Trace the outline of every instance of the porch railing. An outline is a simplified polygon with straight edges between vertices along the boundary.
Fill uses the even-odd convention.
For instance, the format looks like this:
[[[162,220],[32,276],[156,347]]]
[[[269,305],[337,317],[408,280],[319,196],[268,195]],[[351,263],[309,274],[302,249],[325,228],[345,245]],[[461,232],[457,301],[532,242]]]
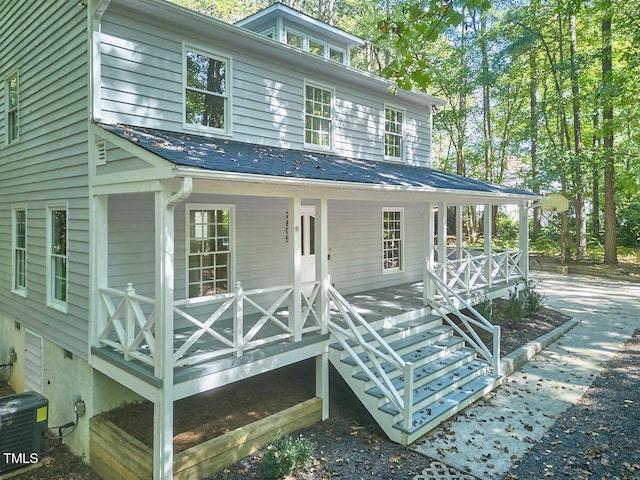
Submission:
[[[343,348],[357,364],[367,376],[381,391],[383,395],[403,413],[403,426],[406,430],[410,429],[412,420],[414,365],[402,359],[375,330],[334,287],[330,286],[328,290],[330,299],[339,313],[339,321],[334,320],[332,316],[329,321],[329,328],[331,332]],[[404,383],[402,392],[394,385],[392,379],[394,370],[404,377]],[[366,357],[362,357],[355,349],[356,345],[362,349]]]
[[[519,262],[522,255],[521,251],[511,251],[495,252],[490,255],[484,254],[474,254],[466,250],[461,253],[460,258],[447,258],[446,262],[438,262],[435,268],[437,276],[452,290],[458,293],[468,293],[480,289],[498,285],[524,277]]]
[[[315,309],[320,282],[307,283],[301,293],[299,318],[289,318],[288,308],[294,297],[294,286],[278,286],[260,289],[245,290],[238,281],[235,291],[197,300],[179,300],[174,302],[174,351],[172,360],[174,367],[184,367],[228,355],[243,356],[246,350],[285,340],[299,338],[302,334],[321,330],[320,316]],[[106,322],[99,335],[100,343],[123,353],[125,360],[135,359],[150,365],[154,365],[156,313],[154,299],[136,294],[130,283],[124,291],[105,287],[99,291],[106,317]]]
[[[500,326],[492,324],[479,313],[473,306],[446,283],[435,273],[427,268],[426,271],[436,292],[438,299],[427,299],[434,311],[463,338],[477,353],[491,364],[494,374],[500,375]],[[492,342],[485,342],[478,333],[477,328],[488,333]],[[458,322],[454,321],[448,314],[456,315]],[[465,309],[469,314],[463,313]],[[490,343],[490,348],[486,343]]]

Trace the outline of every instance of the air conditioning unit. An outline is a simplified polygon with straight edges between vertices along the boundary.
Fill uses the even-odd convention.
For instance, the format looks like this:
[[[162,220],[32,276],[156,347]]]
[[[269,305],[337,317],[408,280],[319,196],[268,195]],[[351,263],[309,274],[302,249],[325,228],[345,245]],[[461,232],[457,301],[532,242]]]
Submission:
[[[48,428],[48,408],[49,402],[47,398],[35,392],[28,392],[0,397],[0,473],[9,470],[28,464],[37,463],[41,457],[44,446],[44,435]]]

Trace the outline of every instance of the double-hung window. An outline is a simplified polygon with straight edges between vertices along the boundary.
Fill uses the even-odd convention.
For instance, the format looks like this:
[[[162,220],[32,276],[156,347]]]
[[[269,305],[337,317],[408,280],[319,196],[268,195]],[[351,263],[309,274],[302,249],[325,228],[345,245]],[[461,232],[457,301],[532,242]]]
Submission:
[[[201,205],[187,205],[187,286],[188,298],[195,298],[229,292],[231,280],[233,236],[233,206]]]
[[[18,73],[16,72],[5,79],[5,113],[6,143],[12,143],[18,140],[19,136],[19,125],[18,112],[19,92]]]
[[[67,208],[65,204],[64,206],[49,206],[47,210],[47,220],[48,224],[47,233],[47,302],[49,306],[67,312],[68,272],[67,267],[68,263],[67,252],[68,224]]]
[[[332,90],[308,84],[305,84],[305,133],[304,143],[308,146],[313,146],[328,149],[332,149],[333,111],[333,94]]]
[[[185,50],[185,58],[184,101],[185,114],[184,119],[185,127],[213,131],[219,133],[228,133],[230,122],[230,59],[187,49]]]
[[[383,273],[389,273],[402,271],[403,267],[403,208],[384,208],[382,212],[382,232],[383,236],[382,240],[383,254],[382,263]]]
[[[385,158],[389,160],[403,160],[403,131],[404,113],[400,110],[388,107],[385,107],[385,114],[384,127],[385,125],[384,154]]]
[[[12,263],[12,291],[20,295],[25,296],[27,291],[27,274],[26,270],[27,260],[27,213],[25,207],[14,207],[12,221],[12,248],[13,252]]]

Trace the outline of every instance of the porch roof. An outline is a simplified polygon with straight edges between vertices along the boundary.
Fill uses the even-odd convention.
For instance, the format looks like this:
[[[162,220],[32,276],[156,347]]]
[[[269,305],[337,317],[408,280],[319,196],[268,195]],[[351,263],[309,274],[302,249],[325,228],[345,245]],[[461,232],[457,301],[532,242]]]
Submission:
[[[445,190],[473,194],[491,194],[504,197],[514,197],[534,200],[540,196],[530,191],[494,184],[433,169],[389,162],[355,159],[336,155],[273,147],[230,140],[119,124],[101,124],[100,127],[178,166],[202,169],[207,171],[266,176],[275,178],[340,182],[346,187],[350,184],[390,187],[429,191]]]

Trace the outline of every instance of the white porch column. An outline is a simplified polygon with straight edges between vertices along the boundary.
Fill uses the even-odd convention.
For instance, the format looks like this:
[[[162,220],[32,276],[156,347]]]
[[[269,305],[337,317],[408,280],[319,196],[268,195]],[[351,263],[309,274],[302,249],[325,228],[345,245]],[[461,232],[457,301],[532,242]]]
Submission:
[[[289,327],[293,330],[294,334],[293,341],[300,341],[302,335],[299,323],[301,316],[302,275],[302,239],[301,230],[302,226],[301,217],[301,197],[294,197],[289,199],[289,255],[291,263],[291,275],[293,286],[293,293],[289,302]]]
[[[461,260],[463,253],[463,205],[456,205],[455,210],[456,208],[456,258]]]
[[[168,204],[171,192],[161,191],[155,193],[155,228],[156,276],[155,280],[156,322],[155,354],[154,375],[162,380],[159,395],[154,405],[153,476],[154,480],[163,480],[173,478],[173,305],[174,273],[173,267],[174,257],[174,229],[173,206]]]
[[[492,285],[493,260],[492,255],[492,206],[488,204],[484,206],[484,225],[483,229],[484,233],[484,254],[486,258],[485,270],[485,274],[487,281],[487,285],[490,289]]]
[[[320,199],[315,202],[315,243],[316,265],[316,278],[320,282],[320,286],[316,300],[316,312],[321,322],[321,333],[328,333],[329,309],[328,287],[330,282],[328,266],[329,257],[328,238],[328,203],[326,199]],[[326,420],[329,416],[329,366],[328,353],[326,350],[323,354],[316,356],[316,396],[322,399],[322,420]]]
[[[91,233],[91,244],[90,273],[91,278],[90,283],[92,285],[91,294],[91,305],[92,317],[94,321],[90,322],[89,329],[90,346],[99,346],[99,337],[106,325],[107,319],[106,311],[102,304],[102,300],[99,292],[101,288],[108,287],[109,276],[108,265],[108,247],[109,243],[108,236],[108,196],[103,195],[92,197],[90,223],[92,224]]]
[[[434,235],[435,231],[433,206],[430,201],[425,204],[425,231],[424,254],[425,258],[423,266],[423,304],[427,306],[429,302],[434,296],[434,286],[432,282],[431,277],[427,274],[427,270],[434,272],[435,268],[434,261]]]
[[[438,203],[438,261],[442,266],[442,271],[441,280],[445,283],[447,283],[447,263],[448,259],[447,250],[447,204],[440,202],[442,203]]]
[[[528,216],[529,209],[527,207],[527,202],[521,202],[519,205],[519,249],[522,254],[521,255],[519,263],[520,268],[523,273],[525,281],[528,282],[529,266],[529,239]]]
[[[315,243],[316,265],[316,277],[320,284],[320,289],[316,301],[317,306],[316,310],[321,320],[321,333],[325,334],[328,330],[329,310],[329,304],[327,287],[329,286],[329,262],[328,229],[328,207],[326,198],[315,201]]]

